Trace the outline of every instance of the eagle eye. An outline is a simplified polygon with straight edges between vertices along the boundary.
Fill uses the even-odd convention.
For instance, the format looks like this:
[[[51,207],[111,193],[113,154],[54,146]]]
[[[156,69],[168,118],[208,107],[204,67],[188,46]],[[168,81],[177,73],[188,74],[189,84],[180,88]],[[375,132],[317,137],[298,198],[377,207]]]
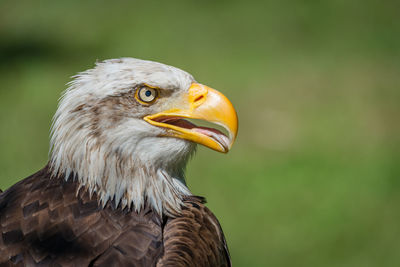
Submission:
[[[145,104],[149,104],[155,101],[158,96],[158,91],[157,89],[146,86],[142,86],[141,88],[140,86],[136,92],[136,97],[138,101]]]

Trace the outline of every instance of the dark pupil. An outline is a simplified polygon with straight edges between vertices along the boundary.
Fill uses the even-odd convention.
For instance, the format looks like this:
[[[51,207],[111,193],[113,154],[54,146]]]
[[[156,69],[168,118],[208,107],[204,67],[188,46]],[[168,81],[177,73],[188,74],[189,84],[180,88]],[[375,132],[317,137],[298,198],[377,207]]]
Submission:
[[[151,91],[149,90],[148,89],[145,93],[145,94],[147,97],[151,96]]]

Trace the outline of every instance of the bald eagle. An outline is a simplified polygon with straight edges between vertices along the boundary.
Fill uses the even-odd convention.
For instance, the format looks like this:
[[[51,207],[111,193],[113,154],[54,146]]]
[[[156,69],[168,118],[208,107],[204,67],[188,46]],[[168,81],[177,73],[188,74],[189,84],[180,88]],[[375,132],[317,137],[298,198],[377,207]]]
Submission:
[[[75,76],[60,100],[52,125],[49,162],[43,169],[14,185],[0,195],[0,265],[91,266],[231,266],[230,258],[226,242],[218,220],[206,206],[204,198],[193,195],[186,185],[184,171],[188,160],[194,152],[197,144],[225,153],[229,151],[237,135],[238,124],[236,112],[231,103],[223,94],[207,86],[197,83],[190,74],[177,68],[155,62],[129,58],[101,61],[92,69],[82,72]],[[226,128],[227,135],[214,128],[199,127],[186,119],[205,120]]]

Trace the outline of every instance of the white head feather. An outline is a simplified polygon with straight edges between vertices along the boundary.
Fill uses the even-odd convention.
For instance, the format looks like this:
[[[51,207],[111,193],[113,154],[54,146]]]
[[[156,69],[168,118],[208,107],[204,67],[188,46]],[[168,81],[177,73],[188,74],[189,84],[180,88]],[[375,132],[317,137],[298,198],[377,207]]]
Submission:
[[[51,143],[51,156],[50,165],[54,175],[63,174],[67,177],[77,177],[81,185],[91,192],[97,193],[103,205],[112,200],[123,208],[127,207],[139,211],[147,202],[160,214],[174,215],[180,212],[183,196],[191,194],[185,184],[184,169],[188,160],[193,153],[196,145],[186,140],[168,137],[160,137],[164,130],[145,122],[142,118],[146,115],[162,111],[179,99],[180,94],[187,91],[194,80],[191,75],[179,69],[159,63],[129,58],[124,58],[97,63],[95,68],[78,74],[63,94],[53,121]],[[161,93],[168,97],[160,98],[156,105],[144,106],[137,102],[134,96],[135,88],[143,84],[161,88]]]

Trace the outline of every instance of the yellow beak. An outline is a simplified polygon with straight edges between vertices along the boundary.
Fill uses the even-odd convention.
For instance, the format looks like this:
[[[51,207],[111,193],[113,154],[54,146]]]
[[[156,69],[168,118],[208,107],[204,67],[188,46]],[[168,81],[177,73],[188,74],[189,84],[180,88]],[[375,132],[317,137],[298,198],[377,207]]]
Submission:
[[[176,108],[164,111],[159,113],[146,116],[144,120],[153,125],[160,127],[167,128],[166,136],[168,136],[185,139],[205,146],[220,152],[227,153],[230,149],[236,138],[238,129],[238,120],[236,112],[230,101],[221,93],[213,89],[201,84],[193,83]],[[218,130],[204,127],[198,127],[191,123],[183,120],[183,118],[200,119],[217,124],[225,128],[229,134],[229,138]]]

